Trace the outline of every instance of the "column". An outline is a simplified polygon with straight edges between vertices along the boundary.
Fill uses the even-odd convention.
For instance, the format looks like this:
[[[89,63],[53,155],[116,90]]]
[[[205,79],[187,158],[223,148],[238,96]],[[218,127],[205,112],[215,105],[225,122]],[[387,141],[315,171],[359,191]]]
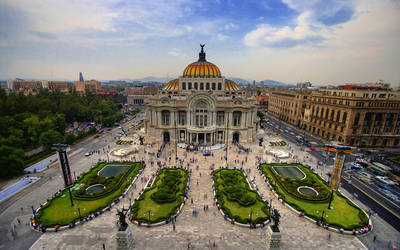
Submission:
[[[196,144],[198,144],[198,133],[196,133]]]

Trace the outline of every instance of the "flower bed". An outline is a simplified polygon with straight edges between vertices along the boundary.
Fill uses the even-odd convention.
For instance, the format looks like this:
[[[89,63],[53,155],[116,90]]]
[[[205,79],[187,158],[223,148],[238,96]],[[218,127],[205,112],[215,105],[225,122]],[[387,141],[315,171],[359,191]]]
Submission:
[[[121,140],[117,140],[116,143],[118,145],[132,145],[133,141],[127,141]]]
[[[163,168],[158,171],[157,176],[151,187],[146,189],[134,203],[131,209],[132,216],[134,220],[140,223],[154,224],[156,223],[165,221],[174,215],[175,215],[185,198],[188,186],[189,177],[189,173],[186,169],[180,168]]]
[[[218,169],[214,171],[214,181],[216,196],[223,212],[225,214],[231,219],[234,219],[236,222],[244,224],[259,224],[263,223],[269,219],[270,215],[268,204],[262,200],[256,191],[250,189],[243,171],[235,169]]]
[[[369,220],[363,211],[349,200],[337,191],[333,192],[333,197],[331,205],[331,209],[328,209],[329,201],[329,194],[327,200],[310,200],[309,197],[305,199],[298,195],[293,195],[293,192],[288,192],[288,190],[293,191],[291,187],[287,187],[285,182],[280,179],[275,172],[271,170],[270,166],[275,166],[280,164],[260,164],[260,172],[268,179],[269,183],[274,189],[277,194],[288,204],[293,208],[307,216],[317,221],[321,221],[329,224],[329,226],[334,228],[348,230],[348,231],[355,230],[368,226]],[[307,176],[314,176],[314,180],[320,179],[325,187],[324,188],[328,189],[330,194],[331,191],[327,185],[327,183],[309,169],[299,164],[295,164],[298,166],[305,172]],[[284,163],[280,165],[294,165]]]
[[[279,141],[277,142],[269,142],[270,144],[270,146],[285,146],[288,144],[284,141]]]
[[[80,220],[91,214],[96,214],[121,196],[132,182],[142,168],[142,163],[138,162],[134,163],[130,162],[113,162],[111,163],[125,164],[130,166],[122,173],[118,176],[105,181],[103,185],[107,187],[102,192],[91,195],[81,193],[81,186],[89,186],[99,183],[96,181],[103,181],[104,177],[98,178],[93,177],[105,166],[110,163],[99,163],[87,173],[83,175],[76,181],[72,190],[72,195],[74,207],[71,207],[69,191],[65,189],[57,193],[54,198],[50,200],[43,206],[39,209],[34,217],[34,221],[36,224],[40,224],[44,227],[50,227],[66,225]]]

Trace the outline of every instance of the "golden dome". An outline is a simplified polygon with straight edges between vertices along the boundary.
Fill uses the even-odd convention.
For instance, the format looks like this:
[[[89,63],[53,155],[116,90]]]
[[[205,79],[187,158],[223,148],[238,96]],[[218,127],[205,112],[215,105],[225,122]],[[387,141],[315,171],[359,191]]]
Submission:
[[[199,58],[198,61],[191,64],[186,67],[183,73],[184,78],[185,77],[221,77],[221,73],[218,67],[212,63],[206,61],[206,54],[203,49],[205,45],[199,45],[201,46],[201,50],[199,54]]]
[[[212,63],[205,61],[199,61],[191,64],[186,67],[183,73],[184,78],[185,77],[221,77],[221,73],[218,67]]]
[[[232,90],[238,90],[240,89],[238,85],[238,84],[231,80],[227,79],[225,81],[225,90],[231,91]]]
[[[178,90],[179,88],[179,84],[178,79],[176,79],[169,81],[163,88],[163,90]]]

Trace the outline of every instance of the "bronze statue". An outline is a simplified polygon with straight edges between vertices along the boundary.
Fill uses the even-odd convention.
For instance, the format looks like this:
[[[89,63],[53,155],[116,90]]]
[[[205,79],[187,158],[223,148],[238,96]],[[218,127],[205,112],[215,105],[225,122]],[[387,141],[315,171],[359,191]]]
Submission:
[[[271,214],[271,219],[274,221],[274,225],[272,227],[276,229],[278,229],[280,218],[280,214],[278,210],[277,209],[273,209],[272,213]]]
[[[204,49],[205,44],[200,44],[201,50],[201,52],[204,52],[203,47]]]
[[[129,209],[125,209],[123,207],[121,211],[117,209],[117,215],[119,216],[119,220],[120,224],[119,231],[125,231],[128,225],[126,221],[126,214],[128,213]]]

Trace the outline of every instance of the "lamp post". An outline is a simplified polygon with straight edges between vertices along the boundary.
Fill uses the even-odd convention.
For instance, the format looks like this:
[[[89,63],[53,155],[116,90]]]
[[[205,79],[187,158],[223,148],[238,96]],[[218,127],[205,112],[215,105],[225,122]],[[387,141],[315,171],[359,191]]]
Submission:
[[[331,209],[331,203],[333,198],[333,194],[334,190],[332,189],[329,202],[328,209]]]

